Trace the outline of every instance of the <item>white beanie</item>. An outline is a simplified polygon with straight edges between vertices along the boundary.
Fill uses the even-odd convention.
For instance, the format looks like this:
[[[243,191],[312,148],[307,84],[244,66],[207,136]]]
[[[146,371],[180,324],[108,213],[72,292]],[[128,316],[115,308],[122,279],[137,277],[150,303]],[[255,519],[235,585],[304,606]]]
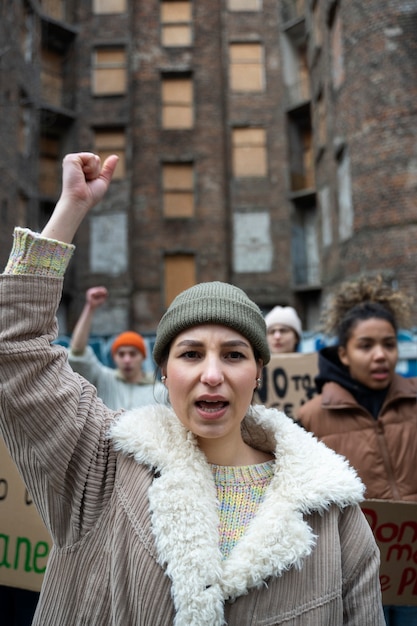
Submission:
[[[293,329],[297,334],[299,339],[301,339],[302,333],[302,326],[301,321],[296,312],[294,308],[289,306],[281,306],[277,305],[265,316],[265,322],[268,329],[272,326],[277,324],[281,324],[289,327]]]

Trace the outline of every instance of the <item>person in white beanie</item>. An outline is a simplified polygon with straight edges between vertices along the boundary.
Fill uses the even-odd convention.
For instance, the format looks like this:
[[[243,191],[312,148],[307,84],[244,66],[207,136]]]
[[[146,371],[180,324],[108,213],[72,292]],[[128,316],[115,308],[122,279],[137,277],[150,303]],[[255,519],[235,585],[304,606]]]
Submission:
[[[302,334],[302,326],[300,318],[294,308],[290,306],[281,306],[277,305],[265,316],[265,320],[267,327],[267,338],[271,353],[288,353],[297,352]]]

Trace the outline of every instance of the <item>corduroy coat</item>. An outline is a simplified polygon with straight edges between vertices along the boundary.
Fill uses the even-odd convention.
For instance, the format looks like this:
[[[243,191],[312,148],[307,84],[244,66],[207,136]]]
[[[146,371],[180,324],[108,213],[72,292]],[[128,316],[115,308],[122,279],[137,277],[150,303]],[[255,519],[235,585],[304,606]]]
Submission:
[[[0,280],[0,307],[3,315],[0,336],[0,412],[2,433],[54,541],[34,622],[38,626],[221,626],[277,625],[296,626],[384,626],[378,575],[379,554],[369,527],[358,505],[363,496],[363,486],[347,462],[276,410],[254,407],[245,419],[246,439],[259,448],[275,451],[275,473],[259,511],[227,560],[222,560],[218,544],[218,517],[216,493],[211,470],[193,435],[184,428],[170,408],[158,405],[123,413],[112,413],[97,397],[95,388],[69,368],[66,349],[51,344],[57,333],[55,314],[61,295],[62,279],[47,277],[1,275]]]

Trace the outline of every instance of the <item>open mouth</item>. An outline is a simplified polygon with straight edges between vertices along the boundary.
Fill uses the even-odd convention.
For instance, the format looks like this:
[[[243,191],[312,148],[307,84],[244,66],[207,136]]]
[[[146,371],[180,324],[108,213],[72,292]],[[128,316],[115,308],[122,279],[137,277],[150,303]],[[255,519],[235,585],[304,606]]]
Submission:
[[[201,410],[208,413],[215,413],[219,411],[225,409],[229,402],[223,401],[212,401],[202,400],[196,402],[196,406]]]
[[[389,375],[389,370],[383,369],[385,370],[374,370],[371,374],[373,378],[378,379],[384,379],[388,377]]]

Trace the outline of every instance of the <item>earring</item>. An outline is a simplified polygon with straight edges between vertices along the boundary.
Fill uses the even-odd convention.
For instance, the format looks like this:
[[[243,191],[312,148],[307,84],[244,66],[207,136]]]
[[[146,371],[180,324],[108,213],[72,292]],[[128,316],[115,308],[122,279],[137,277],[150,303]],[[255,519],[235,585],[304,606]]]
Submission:
[[[161,380],[162,383],[166,383],[165,382],[167,378],[165,375],[162,375],[160,380]]]
[[[256,381],[256,387],[259,389],[260,388],[262,383],[262,379],[261,378],[257,378]]]

